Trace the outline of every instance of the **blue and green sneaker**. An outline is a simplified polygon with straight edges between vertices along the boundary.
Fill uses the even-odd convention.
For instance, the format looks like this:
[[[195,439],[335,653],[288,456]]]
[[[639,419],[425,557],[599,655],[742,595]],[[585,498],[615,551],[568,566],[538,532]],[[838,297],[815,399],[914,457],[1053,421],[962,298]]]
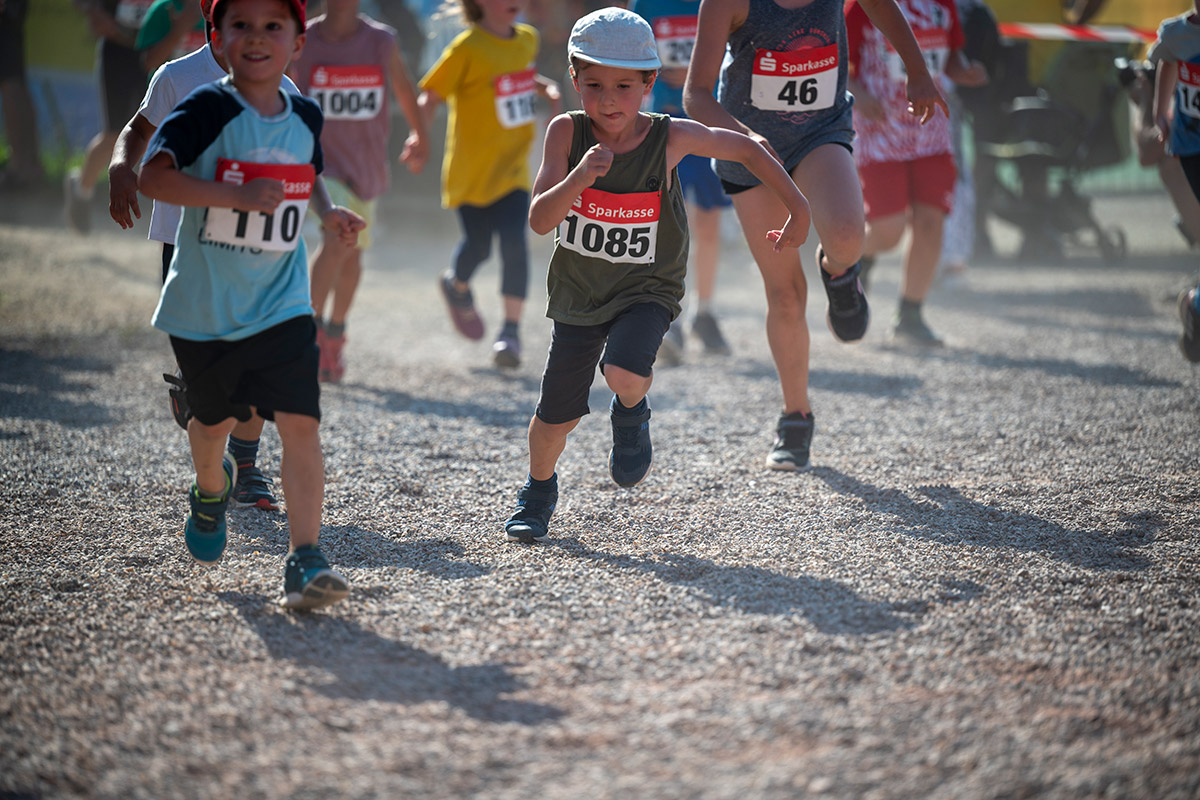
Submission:
[[[280,604],[285,608],[295,610],[311,610],[327,606],[345,599],[349,594],[349,587],[345,578],[330,567],[329,563],[318,547],[314,545],[304,545],[297,548],[288,555],[285,566],[284,591]]]
[[[226,544],[226,524],[225,515],[237,474],[237,466],[231,455],[225,452],[223,463],[226,479],[226,489],[220,498],[208,498],[201,496],[198,486],[193,482],[189,495],[191,512],[186,521],[184,533],[187,549],[195,560],[204,564],[213,564],[219,561]]]

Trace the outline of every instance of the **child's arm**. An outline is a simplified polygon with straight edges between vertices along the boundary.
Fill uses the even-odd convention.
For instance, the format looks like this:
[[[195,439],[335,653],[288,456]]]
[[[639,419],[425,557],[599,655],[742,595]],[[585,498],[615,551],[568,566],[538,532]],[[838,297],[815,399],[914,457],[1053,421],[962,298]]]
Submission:
[[[791,215],[781,230],[768,231],[767,237],[775,243],[774,251],[779,252],[785,247],[797,247],[806,240],[811,220],[809,204],[789,174],[771,154],[755,140],[743,134],[731,130],[709,128],[693,120],[671,119],[668,146],[668,164],[673,166],[686,155],[691,154],[741,163],[778,195]]]
[[[314,183],[311,201],[312,208],[322,222],[322,227],[336,233],[341,241],[349,247],[356,247],[358,233],[366,227],[365,221],[356,213],[343,207],[334,205],[322,175],[318,175]]]
[[[860,0],[860,4],[875,27],[886,37],[903,61],[907,75],[907,92],[910,112],[924,123],[933,117],[939,107],[949,116],[949,110],[946,101],[937,87],[930,73],[908,22],[894,0]]]
[[[1154,116],[1159,133],[1159,141],[1165,144],[1170,139],[1172,102],[1178,75],[1177,61],[1164,58],[1158,62],[1155,86]]]
[[[551,79],[540,74],[535,77],[538,94],[549,102],[551,116],[557,116],[561,110],[561,91],[558,83]]]
[[[570,149],[575,125],[569,116],[559,115],[548,125],[541,166],[534,184],[529,216],[531,229],[540,235],[548,233],[564,220],[582,191],[592,185],[597,178],[607,173],[613,161],[613,152],[600,144],[593,146],[574,169],[568,170]]]
[[[143,165],[138,183],[139,189],[148,197],[181,206],[219,207],[273,213],[285,197],[282,181],[266,178],[257,178],[241,185],[201,179],[183,173],[176,166],[171,156],[165,152],[159,152]]]
[[[420,173],[428,159],[429,152],[428,141],[428,123],[420,108],[417,93],[402,57],[398,44],[393,44],[388,59],[388,74],[394,96],[410,128],[410,134],[406,141],[400,160],[413,173]]]
[[[146,147],[156,128],[140,113],[135,113],[134,117],[128,122],[119,135],[113,149],[108,170],[110,190],[110,216],[123,229],[131,228],[133,224],[130,212],[137,218],[141,218],[140,207],[137,194],[138,178],[136,166],[144,154]]]
[[[421,91],[417,99],[417,117],[421,122],[424,131],[428,131],[437,108],[443,101],[442,97],[435,92],[429,89]],[[414,125],[405,142],[404,153],[408,153],[410,149],[418,147],[418,128]],[[401,155],[402,161],[405,156]]]

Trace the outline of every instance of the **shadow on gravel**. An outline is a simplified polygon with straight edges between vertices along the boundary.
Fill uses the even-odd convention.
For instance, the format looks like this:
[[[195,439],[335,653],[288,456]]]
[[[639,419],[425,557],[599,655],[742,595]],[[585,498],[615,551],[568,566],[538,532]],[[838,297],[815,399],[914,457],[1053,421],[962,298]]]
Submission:
[[[991,353],[981,353],[969,351],[957,351],[948,349],[937,353],[929,353],[929,357],[943,361],[997,370],[1035,370],[1054,377],[1074,378],[1090,383],[1111,386],[1132,386],[1150,388],[1180,388],[1181,384],[1177,381],[1165,380],[1144,371],[1117,364],[1101,364],[1089,365],[1066,359],[1042,358],[1028,358]]]
[[[442,580],[451,581],[477,578],[491,573],[490,567],[463,560],[466,551],[461,544],[449,538],[431,539],[399,542],[381,534],[352,525],[344,526],[323,526],[322,531],[323,546],[339,566],[365,568],[394,567],[412,569]]]
[[[816,467],[811,472],[838,493],[859,498],[873,512],[892,516],[898,523],[895,530],[906,535],[950,545],[969,545],[1045,553],[1053,559],[1089,569],[1109,571],[1142,571],[1152,564],[1150,559],[1136,550],[1152,543],[1163,522],[1156,514],[1146,514],[1122,520],[1126,527],[1118,531],[1092,531],[1069,528],[1029,513],[1008,511],[972,500],[954,488],[942,485],[915,488],[921,497],[914,498],[902,490],[876,487],[827,467]]]
[[[110,373],[114,368],[113,362],[92,356],[46,356],[33,351],[0,349],[0,418],[32,420],[54,422],[71,428],[87,428],[111,425],[113,421],[110,411],[103,403],[84,399],[94,395],[94,388],[85,379],[77,376],[67,377],[67,373]]]
[[[810,386],[818,390],[887,398],[905,398],[924,385],[919,377],[911,375],[894,375],[833,370],[811,369],[810,374]],[[731,367],[729,371],[745,378],[777,380],[777,372],[772,362],[747,359],[736,367]]]
[[[290,661],[312,673],[312,689],[327,697],[355,701],[377,701],[409,705],[439,701],[458,708],[471,717],[489,722],[510,722],[532,726],[561,718],[565,712],[550,705],[504,699],[506,695],[527,687],[502,664],[453,667],[434,654],[382,637],[347,619],[324,614],[297,614],[280,610],[264,596],[238,592],[220,592],[218,598],[234,607],[250,628],[262,641],[273,659]],[[321,673],[327,673],[333,680],[321,682]]]
[[[343,384],[365,395],[364,401],[373,403],[383,410],[391,413],[404,412],[421,415],[429,415],[450,419],[470,419],[481,424],[505,428],[516,427],[527,427],[533,410],[532,405],[516,409],[500,408],[490,402],[472,403],[459,403],[448,400],[432,391],[429,397],[415,396],[407,393],[364,384]],[[528,394],[536,399],[539,383],[532,378],[522,378]],[[486,394],[487,399],[494,399],[494,395]]]
[[[805,576],[795,577],[755,566],[728,566],[694,556],[663,553],[651,558],[613,554],[588,548],[575,539],[554,539],[550,544],[576,557],[624,569],[647,573],[660,580],[690,589],[712,604],[732,608],[746,613],[779,616],[800,613],[822,633],[867,635],[911,628],[915,622],[896,613],[923,614],[928,604],[923,601],[877,602],[865,599],[846,586],[836,581]]]

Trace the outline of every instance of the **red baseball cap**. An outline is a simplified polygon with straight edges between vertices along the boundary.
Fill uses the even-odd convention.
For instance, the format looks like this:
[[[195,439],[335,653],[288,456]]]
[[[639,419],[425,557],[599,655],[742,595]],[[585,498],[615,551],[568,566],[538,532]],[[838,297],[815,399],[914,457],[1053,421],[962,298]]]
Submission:
[[[304,33],[306,25],[306,0],[284,0],[290,7],[299,24],[299,32]],[[219,8],[221,11],[230,4],[231,0],[211,0],[208,18],[212,21],[215,27]]]

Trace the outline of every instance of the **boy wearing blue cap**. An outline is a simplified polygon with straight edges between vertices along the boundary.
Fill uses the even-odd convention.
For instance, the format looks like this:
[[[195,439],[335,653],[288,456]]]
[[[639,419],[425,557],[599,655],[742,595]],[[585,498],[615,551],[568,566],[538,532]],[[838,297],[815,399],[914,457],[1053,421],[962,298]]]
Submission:
[[[529,427],[529,477],[518,493],[518,507],[504,526],[509,539],[529,543],[545,539],[558,496],[556,465],[569,433],[589,411],[587,398],[597,364],[614,394],[609,408],[614,440],[609,457],[610,475],[619,486],[634,487],[648,474],[652,459],[648,397],[655,357],[669,324],[679,314],[687,263],[688,227],[676,166],[688,154],[740,162],[777,193],[791,214],[782,228],[766,234],[776,248],[796,247],[806,239],[809,223],[808,203],[784,170],[759,143],[737,132],[711,129],[693,121],[639,111],[661,66],[652,29],[642,17],[620,8],[605,8],[577,20],[567,44],[571,75],[584,109],[557,116],[549,125],[530,210],[530,225],[539,235],[558,229],[548,276],[548,312],[555,325],[537,407]]]

